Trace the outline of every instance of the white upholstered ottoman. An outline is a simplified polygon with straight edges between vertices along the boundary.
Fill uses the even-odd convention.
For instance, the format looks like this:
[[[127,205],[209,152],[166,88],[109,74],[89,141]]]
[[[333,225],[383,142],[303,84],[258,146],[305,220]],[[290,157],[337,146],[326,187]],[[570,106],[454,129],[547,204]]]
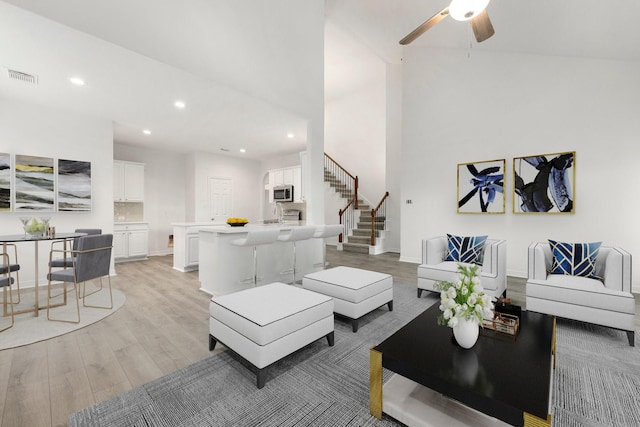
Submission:
[[[393,281],[391,275],[355,268],[341,266],[308,274],[302,278],[302,287],[334,298],[334,312],[351,319],[353,332],[357,332],[359,319],[365,315],[385,304],[388,304],[389,311],[393,311]]]
[[[334,313],[333,301],[331,297],[281,283],[270,284],[212,298],[210,304],[210,324],[209,347],[211,352],[218,341],[242,357],[257,368],[257,387],[262,388],[266,381],[267,367],[286,356],[318,339],[326,336],[330,347],[334,344]]]

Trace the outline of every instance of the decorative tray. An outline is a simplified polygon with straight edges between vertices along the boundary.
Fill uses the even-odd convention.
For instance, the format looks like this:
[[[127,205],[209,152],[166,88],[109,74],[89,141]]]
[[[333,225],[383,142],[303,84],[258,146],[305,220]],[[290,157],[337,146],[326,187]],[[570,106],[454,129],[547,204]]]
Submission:
[[[484,328],[507,334],[509,335],[516,336],[518,332],[519,328],[519,318],[516,316],[504,313],[494,312],[494,316],[493,319],[483,319],[482,324]]]
[[[232,227],[242,227],[246,225],[248,223],[227,223]]]

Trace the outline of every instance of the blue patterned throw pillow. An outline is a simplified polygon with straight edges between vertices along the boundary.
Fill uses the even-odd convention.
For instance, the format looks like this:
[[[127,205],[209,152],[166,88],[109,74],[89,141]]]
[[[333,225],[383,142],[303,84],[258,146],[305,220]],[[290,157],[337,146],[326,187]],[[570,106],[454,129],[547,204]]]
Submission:
[[[559,242],[552,240],[548,240],[550,245],[553,256],[551,274],[560,274],[587,277],[595,277],[596,262],[601,242],[584,243],[571,243]]]
[[[447,247],[447,252],[445,257],[445,261],[451,261],[480,264],[481,262],[483,249],[488,236],[478,236],[466,237],[447,234],[447,238],[448,242]]]

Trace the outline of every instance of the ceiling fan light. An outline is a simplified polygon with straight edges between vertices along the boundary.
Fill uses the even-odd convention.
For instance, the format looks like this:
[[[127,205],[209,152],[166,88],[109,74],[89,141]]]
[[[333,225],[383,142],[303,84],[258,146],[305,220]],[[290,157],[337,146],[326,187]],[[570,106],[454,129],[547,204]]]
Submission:
[[[483,11],[487,6],[490,0],[452,0],[449,9],[449,15],[454,19],[460,21],[464,21],[469,20],[473,18]]]

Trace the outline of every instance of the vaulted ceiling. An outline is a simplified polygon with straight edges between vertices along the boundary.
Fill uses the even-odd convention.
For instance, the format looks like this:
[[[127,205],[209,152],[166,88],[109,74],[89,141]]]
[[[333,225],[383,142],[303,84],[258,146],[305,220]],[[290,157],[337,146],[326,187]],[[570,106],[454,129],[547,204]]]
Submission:
[[[397,43],[403,36],[448,4],[448,0],[312,0],[160,0],[5,0],[0,2],[0,66],[37,75],[40,83],[32,86],[0,76],[0,96],[93,115],[114,121],[114,139],[119,142],[179,151],[209,151],[232,150],[226,153],[258,159],[305,149],[306,128],[314,103],[322,102],[322,94],[308,81],[321,79],[322,29],[325,14],[327,23],[326,60],[329,67],[339,55],[350,55],[354,66],[341,69],[325,82],[326,96],[333,96],[361,80],[367,65],[358,64],[357,49],[344,43],[347,39],[370,50],[387,62],[400,64],[404,49],[437,48],[498,51],[638,61],[640,57],[640,33],[636,30],[640,4],[637,0],[493,0],[487,8],[497,34],[482,44],[475,43],[469,24],[446,19],[406,48]],[[88,80],[85,87],[72,87],[67,81],[73,73]],[[181,98],[188,106],[177,111],[172,103]],[[142,129],[151,129],[151,135],[142,135]],[[240,147],[247,149],[245,155],[237,152]]]

